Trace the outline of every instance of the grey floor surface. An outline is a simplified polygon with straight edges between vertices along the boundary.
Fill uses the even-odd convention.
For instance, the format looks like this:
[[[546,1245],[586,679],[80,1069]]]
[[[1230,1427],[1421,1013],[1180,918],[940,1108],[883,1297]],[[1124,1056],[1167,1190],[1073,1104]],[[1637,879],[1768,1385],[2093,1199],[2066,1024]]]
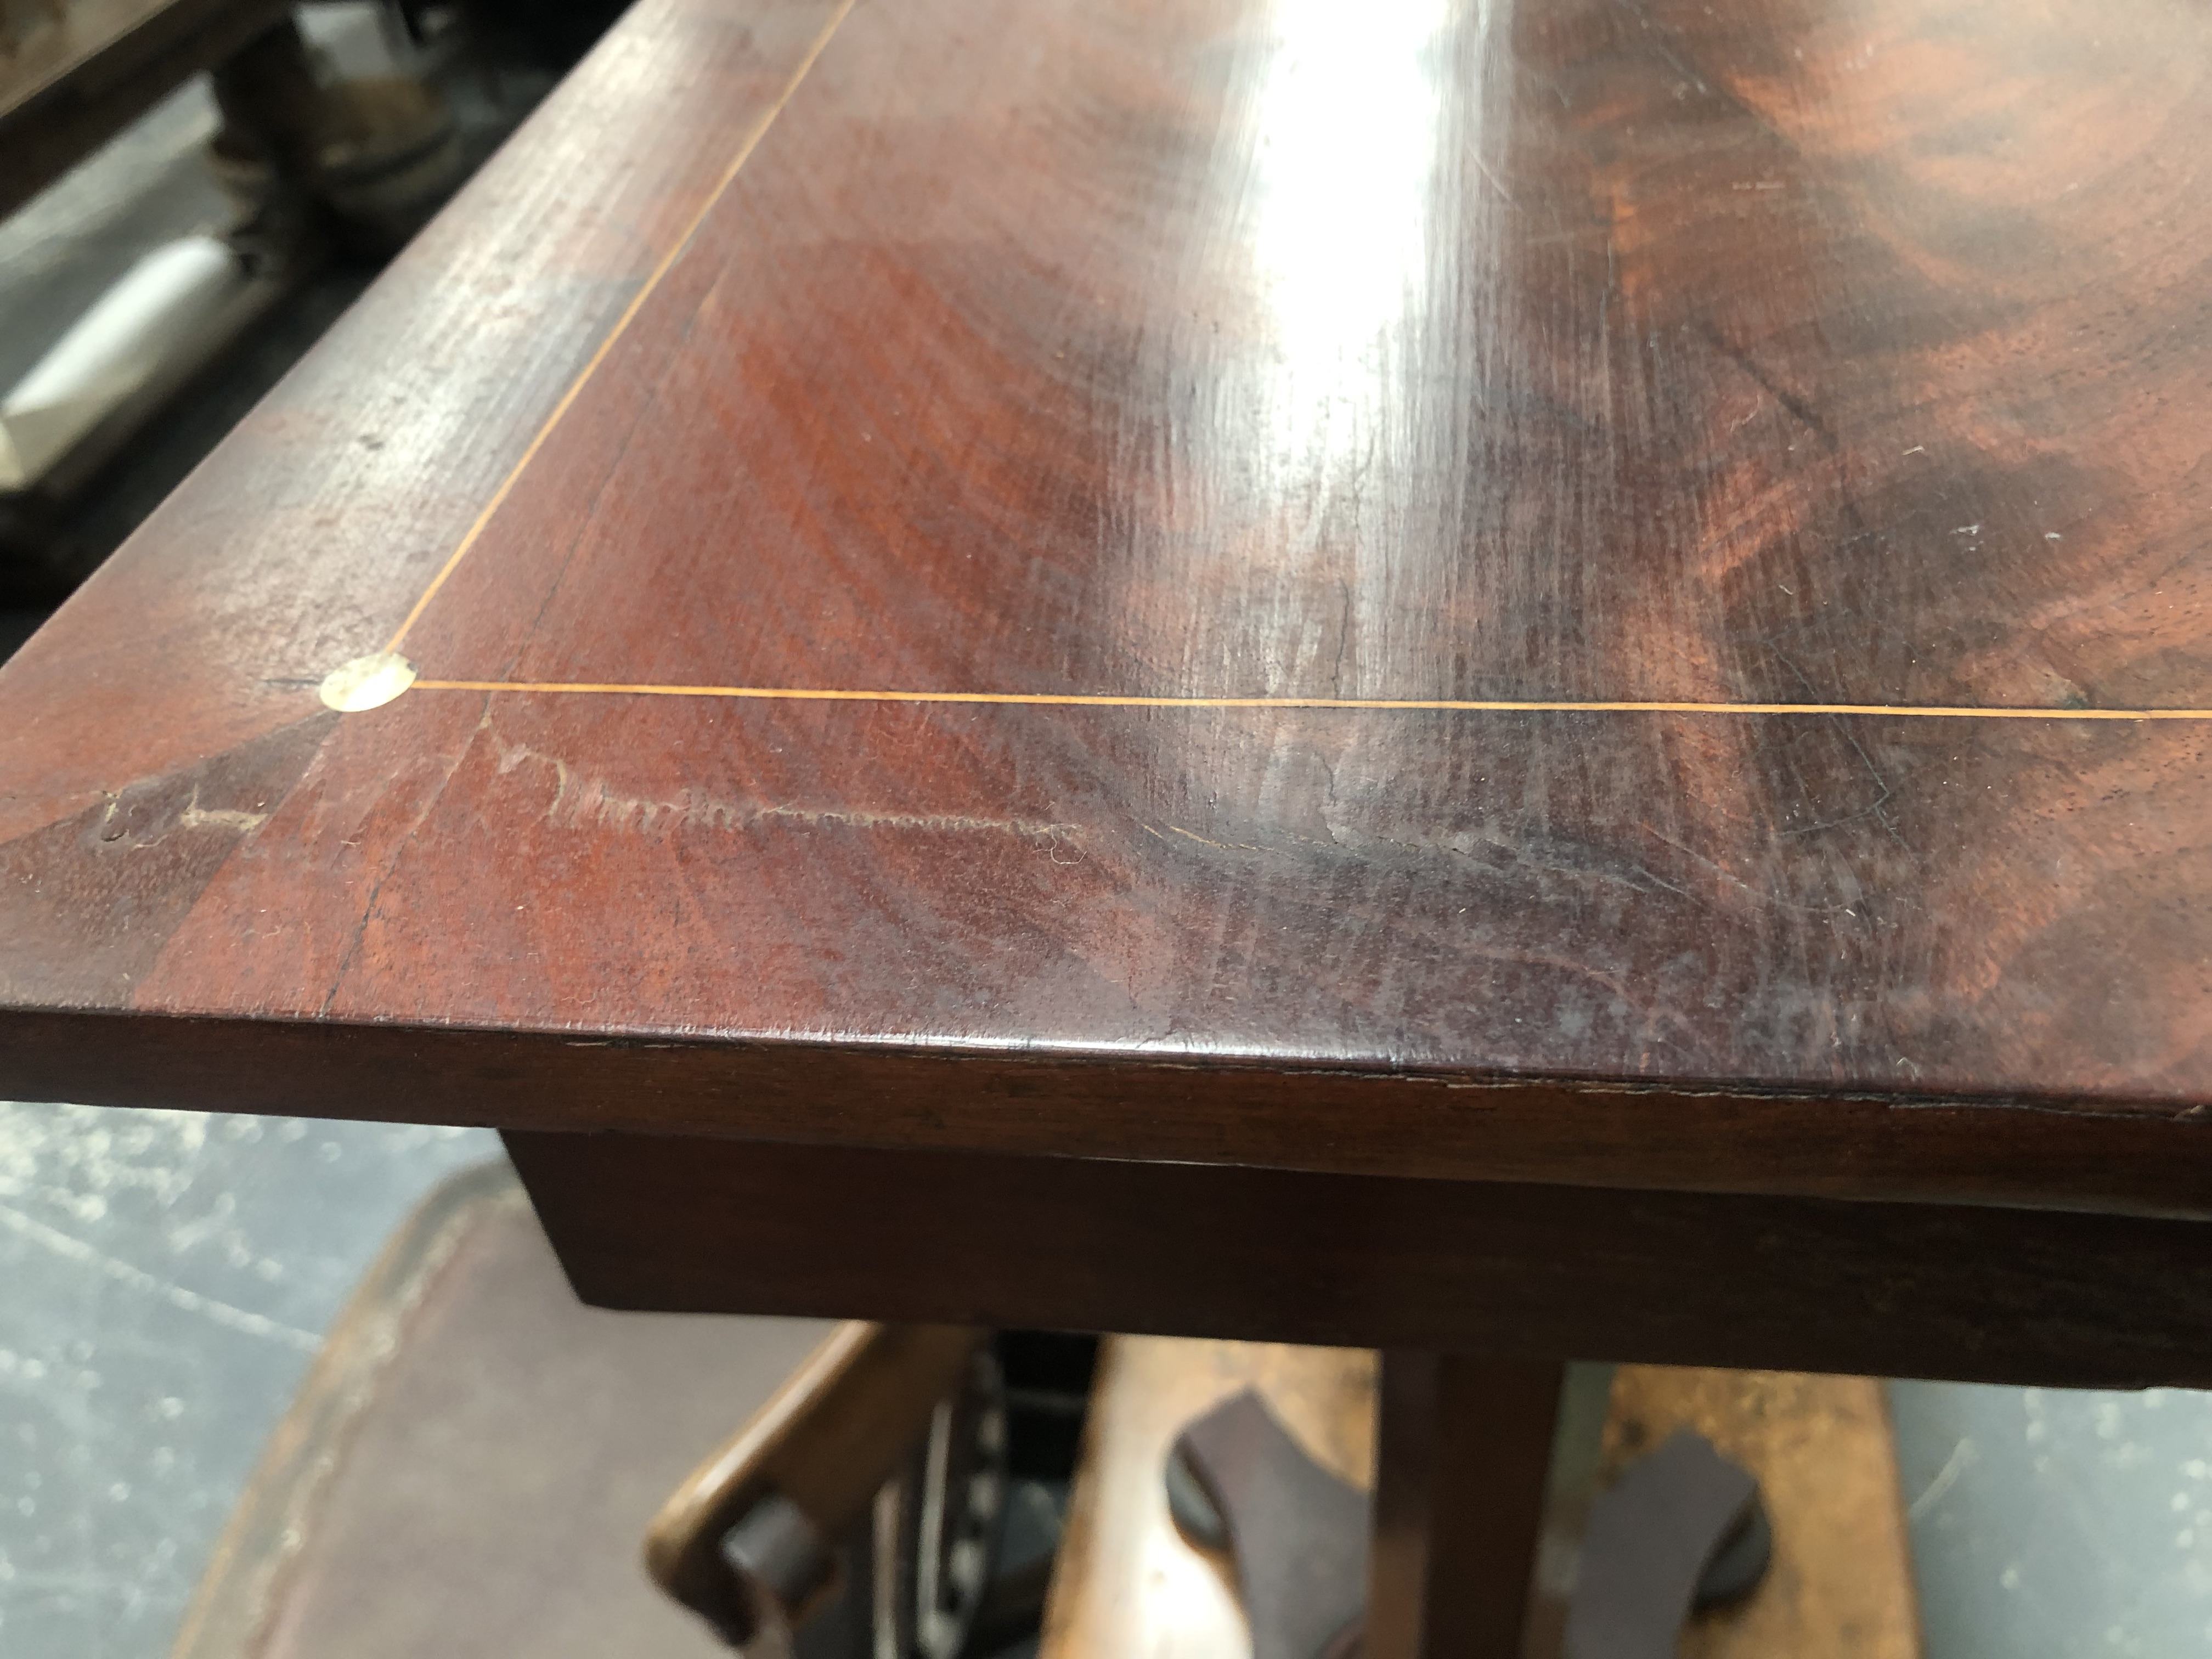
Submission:
[[[0,1103],[0,1659],[160,1659],[241,1484],[344,1297],[409,1206],[447,1171],[497,1151],[486,1132]],[[2212,1654],[2212,1396],[2175,1391],[2114,1395],[1898,1382],[1892,1389],[1929,1659],[2033,1659]],[[172,98],[86,168],[0,225],[0,386],[7,386],[133,258],[170,236],[222,222],[224,206],[194,153],[213,125],[210,101],[197,85]],[[358,293],[368,273],[339,268],[316,283],[154,430],[88,511],[92,544],[118,539]],[[374,14],[359,4],[312,14],[315,36],[349,70],[378,66]],[[0,608],[0,659],[39,623],[43,611]],[[514,112],[482,106],[459,111],[485,149]]]
[[[391,1231],[428,1187],[457,1166],[498,1154],[489,1132],[0,1102],[0,1652],[13,1659],[156,1659],[162,1654],[265,1437],[287,1407],[325,1331]]]
[[[2057,1659],[2108,1655],[2168,1659],[2212,1654],[2212,1395],[2174,1389],[2120,1393],[1896,1382],[1890,1385],[1901,1474],[1909,1503],[1928,1659]]]

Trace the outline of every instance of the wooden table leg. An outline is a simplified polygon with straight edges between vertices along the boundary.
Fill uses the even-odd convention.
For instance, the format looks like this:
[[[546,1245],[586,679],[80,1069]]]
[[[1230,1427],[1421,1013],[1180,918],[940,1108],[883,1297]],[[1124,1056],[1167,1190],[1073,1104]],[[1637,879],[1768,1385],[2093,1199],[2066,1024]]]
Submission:
[[[1377,1470],[1363,1659],[1520,1659],[1563,1373],[1557,1364],[1508,1362],[1420,1351],[1385,1351],[1379,1376]]]

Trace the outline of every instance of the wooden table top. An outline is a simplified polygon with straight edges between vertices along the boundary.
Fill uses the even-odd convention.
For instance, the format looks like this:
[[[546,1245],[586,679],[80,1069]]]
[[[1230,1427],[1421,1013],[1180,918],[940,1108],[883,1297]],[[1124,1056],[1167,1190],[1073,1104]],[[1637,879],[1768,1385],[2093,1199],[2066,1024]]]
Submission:
[[[1574,0],[1483,6],[1434,0],[646,0],[348,318],[0,677],[0,1088],[21,1095],[1522,1180],[2212,1212],[2212,20],[2191,0]],[[395,702],[340,714],[317,695],[334,667],[388,650],[420,676]]]

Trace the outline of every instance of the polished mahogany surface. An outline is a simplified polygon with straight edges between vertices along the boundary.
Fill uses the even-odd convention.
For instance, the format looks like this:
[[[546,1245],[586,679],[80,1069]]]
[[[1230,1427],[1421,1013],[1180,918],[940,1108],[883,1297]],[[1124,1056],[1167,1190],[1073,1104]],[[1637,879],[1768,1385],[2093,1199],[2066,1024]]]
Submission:
[[[778,1138],[1534,1180],[2212,1212],[2212,17],[2191,0],[647,0],[312,356],[0,678],[0,1090]],[[315,688],[343,661],[391,648],[422,678],[385,708],[328,713]]]

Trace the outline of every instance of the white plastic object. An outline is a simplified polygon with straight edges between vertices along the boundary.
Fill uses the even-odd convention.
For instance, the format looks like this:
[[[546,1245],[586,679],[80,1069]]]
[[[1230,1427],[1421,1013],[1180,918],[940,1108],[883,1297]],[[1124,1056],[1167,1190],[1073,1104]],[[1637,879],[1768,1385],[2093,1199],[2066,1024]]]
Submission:
[[[82,437],[146,383],[171,354],[181,349],[248,277],[243,263],[228,243],[202,234],[172,242],[143,257],[78,320],[0,402],[0,490],[21,490],[33,483]]]

